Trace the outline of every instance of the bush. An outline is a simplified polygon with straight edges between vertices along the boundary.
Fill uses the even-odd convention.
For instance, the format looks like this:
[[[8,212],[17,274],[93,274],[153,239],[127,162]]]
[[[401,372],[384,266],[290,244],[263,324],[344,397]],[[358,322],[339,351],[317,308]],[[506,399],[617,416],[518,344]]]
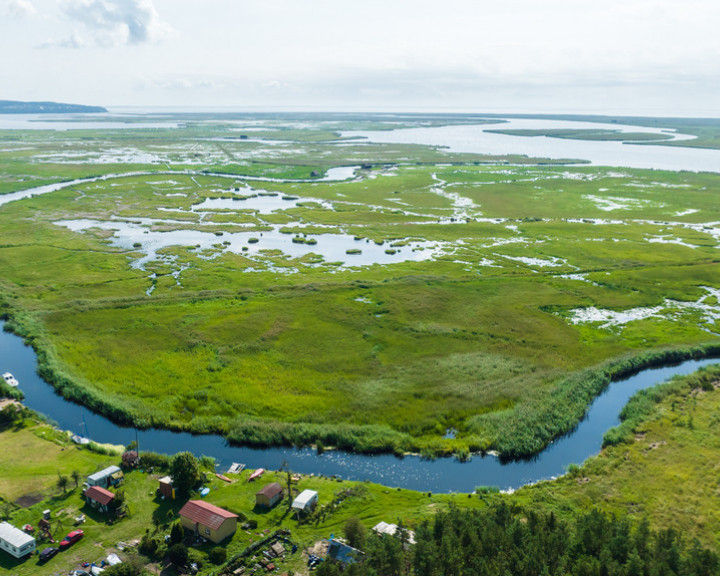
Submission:
[[[209,552],[208,557],[209,561],[214,564],[217,565],[223,564],[227,558],[227,549],[220,547],[215,547]]]
[[[186,546],[180,543],[174,545],[169,548],[167,555],[168,560],[178,567],[183,567],[187,564],[188,556],[188,550]]]
[[[170,458],[165,455],[152,452],[141,452],[139,456],[143,468],[157,468],[165,470],[169,469],[170,463]]]
[[[157,553],[158,549],[158,544],[157,540],[151,537],[146,533],[142,538],[138,548],[139,552],[145,556],[149,558],[154,558]]]
[[[176,544],[182,542],[184,537],[184,530],[180,523],[176,523],[172,525],[170,533],[170,540],[171,544]]]

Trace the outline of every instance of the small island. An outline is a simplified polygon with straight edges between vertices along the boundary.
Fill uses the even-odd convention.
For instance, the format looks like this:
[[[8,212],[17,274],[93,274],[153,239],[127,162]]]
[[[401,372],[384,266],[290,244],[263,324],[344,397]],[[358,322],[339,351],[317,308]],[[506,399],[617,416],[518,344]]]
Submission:
[[[107,113],[108,111],[104,107],[52,102],[48,101],[40,102],[29,102],[6,100],[0,100],[0,114],[52,114],[75,113]]]

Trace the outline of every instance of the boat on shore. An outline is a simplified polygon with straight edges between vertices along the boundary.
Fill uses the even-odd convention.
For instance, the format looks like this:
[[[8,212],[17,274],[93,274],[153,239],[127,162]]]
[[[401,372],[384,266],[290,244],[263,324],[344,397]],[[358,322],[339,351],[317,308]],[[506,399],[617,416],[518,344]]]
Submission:
[[[265,471],[265,469],[261,468],[259,468],[253,472],[248,478],[248,481],[253,481],[261,476]]]
[[[2,376],[6,384],[7,384],[12,387],[18,387],[19,383],[15,378],[10,372],[5,372]]]

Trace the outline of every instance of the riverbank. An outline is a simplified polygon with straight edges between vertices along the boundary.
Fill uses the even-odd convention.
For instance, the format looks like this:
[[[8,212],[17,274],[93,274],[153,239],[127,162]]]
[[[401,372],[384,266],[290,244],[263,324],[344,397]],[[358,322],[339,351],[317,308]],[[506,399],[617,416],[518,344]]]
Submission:
[[[644,519],[656,531],[670,528],[682,534],[686,543],[696,537],[701,544],[717,550],[720,516],[716,506],[716,485],[711,480],[720,452],[717,415],[720,410],[720,367],[714,366],[636,395],[625,410],[627,429],[621,441],[579,466],[572,466],[565,477],[532,485],[510,494],[501,494],[477,477],[477,489],[468,494],[445,495],[384,487],[373,483],[304,475],[293,485],[295,490],[310,489],[318,491],[324,512],[301,524],[286,513],[285,501],[268,513],[254,508],[254,493],[271,481],[285,482],[285,475],[267,471],[258,483],[247,482],[251,469],[229,476],[231,484],[214,477],[212,466],[203,485],[209,488],[208,501],[257,522],[256,528],[239,531],[224,545],[228,559],[268,532],[287,527],[300,550],[332,535],[341,535],[349,518],[357,517],[367,530],[380,522],[401,523],[416,531],[423,521],[451,508],[482,510],[504,501],[512,510],[555,515],[558,520],[573,522],[595,509],[615,515],[633,535]],[[0,487],[0,503],[14,525],[35,524],[43,509],[50,509],[54,522],[68,522],[83,511],[80,492],[71,479],[65,491],[57,486],[58,475],[70,476],[75,469],[83,476],[118,461],[118,457],[98,454],[71,443],[66,434],[28,420],[24,424],[0,432],[0,464],[4,472]],[[118,542],[138,539],[147,531],[162,544],[184,501],[159,500],[153,496],[161,470],[150,473],[127,470],[124,490],[131,515],[110,525],[102,517],[90,514],[83,527],[87,536],[67,552],[57,555],[47,566],[60,573],[84,561],[93,561],[115,550]],[[39,573],[35,558],[19,564],[0,553],[0,566],[22,576]],[[207,545],[193,553],[203,566],[202,575],[218,569],[206,559],[213,546]],[[304,560],[298,555],[285,562],[283,569],[304,570]]]
[[[614,363],[575,380],[576,388],[559,388],[571,397],[582,418],[587,402],[592,402],[591,408],[580,423],[567,435],[558,439],[531,459],[503,460],[491,455],[432,459],[410,456],[399,457],[385,454],[365,455],[348,451],[322,452],[310,447],[291,447],[227,446],[224,437],[210,434],[196,435],[187,432],[152,429],[139,431],[140,444],[144,449],[165,453],[190,450],[198,456],[210,455],[223,465],[240,460],[255,468],[275,468],[287,460],[296,470],[306,473],[319,473],[357,480],[367,479],[388,485],[437,492],[471,491],[481,477],[484,483],[512,489],[563,474],[568,465],[583,461],[599,451],[606,431],[618,423],[618,413],[635,391],[654,386],[675,374],[686,374],[714,360],[688,361],[663,368],[650,368],[659,364],[676,363],[688,357],[698,357],[716,351],[713,347],[686,350],[670,350]],[[53,393],[52,388],[35,373],[35,355],[19,337],[0,331],[0,359],[7,363],[13,360],[20,367],[14,372],[20,377],[28,406],[44,413],[64,427],[99,442],[130,442],[136,438],[133,428],[123,428],[109,420]],[[551,413],[544,414],[543,422],[569,422],[569,414],[555,415],[562,404],[557,400]],[[595,395],[608,385],[613,377],[626,379],[615,383],[593,402]],[[549,426],[538,430],[547,433]]]

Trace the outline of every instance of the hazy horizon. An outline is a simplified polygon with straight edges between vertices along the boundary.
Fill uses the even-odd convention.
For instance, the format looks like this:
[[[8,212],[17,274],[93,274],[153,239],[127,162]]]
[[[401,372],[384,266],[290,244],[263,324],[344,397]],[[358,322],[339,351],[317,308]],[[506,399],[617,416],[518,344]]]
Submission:
[[[220,0],[202,4],[186,0],[0,0],[0,41],[4,55],[2,99],[33,101],[46,100],[103,106],[109,109],[139,108],[292,111],[573,114],[720,117],[720,4],[701,0],[679,3],[666,0],[612,0],[602,3],[562,0],[534,3],[529,0],[510,0],[500,5],[458,0],[449,0],[440,6],[428,0],[360,1]]]

